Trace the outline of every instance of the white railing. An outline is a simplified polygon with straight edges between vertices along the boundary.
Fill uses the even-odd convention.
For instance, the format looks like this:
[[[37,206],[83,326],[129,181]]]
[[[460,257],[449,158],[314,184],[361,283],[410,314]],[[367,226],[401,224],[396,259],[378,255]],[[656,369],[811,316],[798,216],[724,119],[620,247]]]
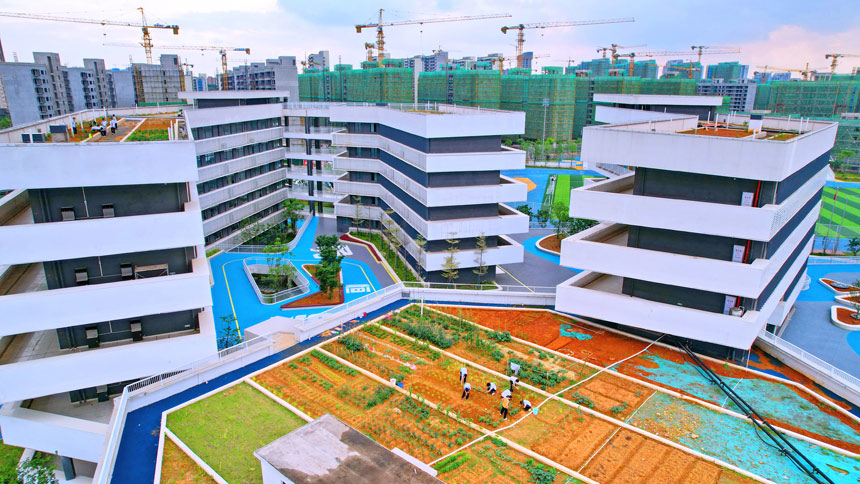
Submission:
[[[403,282],[405,289],[414,288],[438,290],[453,290],[466,291],[489,292],[503,292],[524,294],[526,293],[549,294],[555,294],[556,290],[556,286],[536,286],[485,284],[481,286],[473,284],[422,282],[413,281],[411,282]]]
[[[860,379],[840,369],[816,356],[811,354],[790,342],[763,330],[758,337],[784,351],[794,356],[818,371],[828,376],[840,384],[859,394],[860,394]]]
[[[846,264],[860,264],[860,257],[848,256],[810,256],[808,259],[808,265]]]
[[[308,292],[309,286],[309,282],[293,264],[287,259],[277,256],[273,256],[272,259],[261,257],[254,257],[242,259],[243,269],[251,284],[260,302],[265,305],[271,305]],[[295,283],[294,287],[270,294],[263,293],[258,286],[253,277],[253,273],[269,273],[271,266],[277,263],[282,263],[290,266],[294,275],[289,278]]]

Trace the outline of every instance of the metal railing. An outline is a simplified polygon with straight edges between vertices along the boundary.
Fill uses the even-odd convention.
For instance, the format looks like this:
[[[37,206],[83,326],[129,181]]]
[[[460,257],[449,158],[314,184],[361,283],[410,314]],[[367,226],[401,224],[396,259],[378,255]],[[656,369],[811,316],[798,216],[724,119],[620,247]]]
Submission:
[[[498,292],[517,293],[524,294],[528,293],[545,294],[555,294],[556,290],[556,286],[537,286],[486,284],[479,286],[476,284],[469,284],[453,283],[455,284],[415,281],[401,283],[406,288],[415,288],[435,290],[449,290],[483,292]]]
[[[810,256],[808,259],[808,265],[846,264],[860,264],[860,257],[850,256]]]
[[[763,331],[759,333],[758,337],[799,359],[816,370],[828,376],[838,383],[855,392],[860,393],[860,379],[840,369],[816,356],[811,354],[790,342],[779,337],[774,334]]]
[[[254,257],[242,259],[243,268],[258,298],[262,304],[269,305],[278,303],[287,299],[307,293],[309,289],[309,282],[293,264],[288,259],[278,256],[272,257]],[[291,266],[293,274],[290,278],[294,283],[294,287],[270,294],[263,293],[260,289],[253,277],[253,273],[264,274],[268,274],[272,266],[278,263]]]

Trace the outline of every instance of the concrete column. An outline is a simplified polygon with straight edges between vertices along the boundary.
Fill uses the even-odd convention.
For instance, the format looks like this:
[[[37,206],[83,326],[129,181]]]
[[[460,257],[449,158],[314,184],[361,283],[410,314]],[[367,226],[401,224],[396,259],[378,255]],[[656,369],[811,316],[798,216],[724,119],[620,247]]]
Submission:
[[[69,481],[75,479],[76,475],[74,464],[73,460],[69,457],[61,456],[61,462],[65,480]]]

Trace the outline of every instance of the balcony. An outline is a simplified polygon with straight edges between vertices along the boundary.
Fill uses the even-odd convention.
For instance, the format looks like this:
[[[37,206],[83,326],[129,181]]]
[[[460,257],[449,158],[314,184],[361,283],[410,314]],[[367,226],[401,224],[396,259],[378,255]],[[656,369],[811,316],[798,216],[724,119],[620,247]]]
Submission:
[[[276,191],[243,204],[203,221],[203,229],[205,234],[210,234],[220,229],[242,221],[245,218],[273,205],[276,205],[290,197],[286,188],[276,190]]]
[[[426,172],[452,172],[520,169],[525,167],[525,152],[515,149],[501,146],[499,152],[451,153],[437,153],[433,154],[425,153],[376,134],[333,133],[333,144],[346,147],[355,147],[378,148]]]
[[[284,129],[284,137],[292,139],[321,140],[331,142],[333,133],[345,131],[345,128],[341,127],[328,126],[318,127],[311,127],[307,133],[304,126],[286,126]]]
[[[574,217],[611,221],[624,224],[761,241],[769,241],[820,188],[824,182],[827,168],[811,179],[781,204],[769,204],[759,208],[704,202],[632,195],[635,173],[591,184],[572,190],[570,215]]]
[[[222,188],[218,189],[199,195],[201,205],[206,208],[214,206],[220,203],[240,196],[263,187],[276,183],[276,182],[284,180],[286,171],[285,169],[278,169],[258,176],[237,182]]]
[[[203,234],[200,224],[200,203],[195,201],[185,203],[183,211],[155,214],[119,217],[99,218],[59,222],[0,226],[0,265],[34,263],[155,250],[202,245]]]
[[[0,328],[0,336],[19,334],[80,325],[95,322],[137,317],[142,315],[174,312],[211,306],[212,302],[209,282],[210,274],[208,262],[202,255],[191,261],[191,272],[186,273],[80,286],[7,295],[0,297],[0,314],[4,315]]]
[[[196,141],[194,143],[198,155],[220,151],[239,147],[283,138],[283,127],[278,126],[270,128],[210,138]]]
[[[583,131],[582,161],[586,163],[606,163],[721,176],[735,177],[767,181],[781,181],[808,163],[832,148],[838,126],[836,122],[814,121],[804,125],[806,132],[784,141],[750,138],[734,138],[715,136],[696,136],[682,133],[695,131],[698,121],[696,116],[657,121],[607,125],[589,127]],[[768,129],[798,129],[801,121],[792,121],[781,118],[765,118],[763,128]],[[748,120],[748,116],[736,116],[733,122],[738,123]]]
[[[216,350],[216,338],[214,320],[211,311],[202,311],[198,317],[199,331],[145,338],[144,341],[117,343],[93,349],[81,348],[51,351],[36,357],[32,355],[23,355],[13,362],[5,356],[0,362],[0,401],[12,402],[139,378],[169,370],[208,355]]]
[[[817,219],[814,210],[769,259],[759,258],[750,263],[736,262],[643,249],[627,246],[628,229],[626,225],[607,223],[601,224],[562,240],[561,266],[582,268],[602,273],[725,294],[737,295],[756,300],[803,239]],[[806,251],[811,250],[811,241],[808,241]]]
[[[484,264],[488,266],[519,263],[523,262],[524,254],[524,249],[522,245],[509,237],[500,234],[497,239],[498,246],[489,248],[483,254]],[[425,269],[429,271],[436,271],[443,270],[445,262],[449,254],[446,252],[427,252],[424,256]],[[477,250],[461,250],[455,256],[460,268],[471,268],[479,266],[476,260],[479,254]]]

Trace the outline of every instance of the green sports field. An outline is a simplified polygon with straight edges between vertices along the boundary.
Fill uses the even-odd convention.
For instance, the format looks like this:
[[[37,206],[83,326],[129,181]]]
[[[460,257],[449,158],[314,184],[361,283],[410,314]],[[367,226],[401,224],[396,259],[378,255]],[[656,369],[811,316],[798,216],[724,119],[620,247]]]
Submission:
[[[569,206],[570,202],[570,190],[583,186],[586,178],[604,178],[604,177],[592,175],[570,175],[562,174],[557,177],[553,199],[552,203],[562,203],[565,205]]]
[[[827,187],[823,190],[821,210],[816,230],[817,236],[847,238],[860,237],[860,188],[839,188],[837,194],[835,188]],[[837,195],[834,201],[834,194]]]

